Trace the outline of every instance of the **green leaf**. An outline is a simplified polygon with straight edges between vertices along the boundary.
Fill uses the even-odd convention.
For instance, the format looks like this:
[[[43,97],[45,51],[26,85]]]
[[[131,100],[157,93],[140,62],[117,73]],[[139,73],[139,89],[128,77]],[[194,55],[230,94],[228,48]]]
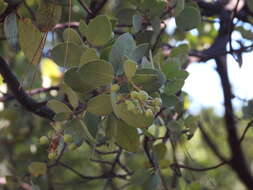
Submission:
[[[129,55],[130,59],[132,59],[137,62],[140,62],[145,55],[148,51],[149,47],[149,44],[147,43],[143,43],[145,44],[141,44],[139,45],[135,48],[133,50],[130,56]]]
[[[173,16],[175,16],[175,17],[179,15],[183,10],[185,5],[185,0],[174,0],[174,2],[172,3],[176,4],[175,8],[173,10]]]
[[[79,35],[75,30],[71,28],[66,28],[68,29],[65,29],[63,33],[63,37],[65,42],[72,42],[78,45],[82,45],[83,44],[82,40]]]
[[[109,57],[109,60],[113,65],[115,72],[122,74],[122,65],[125,59],[125,55],[126,57],[130,57],[132,54],[133,49],[135,49],[136,45],[134,40],[131,34],[127,33],[125,33],[118,38],[112,47]]]
[[[61,113],[56,113],[54,116],[53,120],[56,121],[65,121],[71,118],[71,113],[69,112],[59,112]]]
[[[53,110],[54,112],[59,113],[64,112],[68,113],[72,112],[69,107],[65,104],[57,100],[52,99],[48,101],[47,106]]]
[[[150,177],[151,176],[151,172],[148,170],[143,168],[141,169],[137,169],[139,170],[135,171],[130,180],[131,184],[138,186],[143,186],[143,184],[145,184]]]
[[[115,140],[117,136],[117,119],[113,113],[109,115],[108,116],[105,121],[104,123],[105,129],[105,134],[106,138],[110,139],[111,141],[115,142]]]
[[[20,19],[19,22],[19,28],[18,26],[19,32],[19,43],[21,47],[22,50],[28,59],[29,63],[36,64],[39,62],[40,58],[41,51],[42,45],[42,33],[33,25],[31,20],[29,19]]]
[[[158,90],[165,82],[165,76],[158,70],[145,68],[143,69],[139,69],[137,70],[135,75],[132,79],[132,80],[136,85],[149,92],[152,92]]]
[[[53,3],[49,3],[45,1],[40,1],[39,7],[37,11],[35,16],[36,18],[36,23],[39,29],[43,32],[47,32],[49,31],[60,21],[62,12],[62,7],[59,5]]]
[[[88,48],[82,55],[80,59],[80,65],[82,65],[94,60],[99,59],[99,56],[97,51],[95,50],[97,49],[92,48]]]
[[[155,173],[151,175],[143,186],[143,190],[156,190],[158,186],[160,183],[160,178],[158,174],[156,173],[158,172]]]
[[[86,34],[87,40],[94,46],[102,46],[104,45],[111,39],[112,35],[112,26],[110,20],[104,15],[100,15],[91,20],[88,26],[88,28]]]
[[[78,107],[77,106],[79,105],[79,99],[76,93],[77,92],[75,92],[69,87],[65,84],[61,84],[60,88],[63,93],[65,93],[67,96],[70,103],[73,107],[74,109]]]
[[[107,85],[111,83],[114,77],[114,74],[113,69],[111,64],[103,60],[94,60],[85,64],[79,68],[72,68],[67,71],[64,76],[64,80],[66,84],[70,86],[73,90],[80,92],[88,92],[102,86]]]
[[[17,39],[18,41],[18,29],[16,13],[12,13],[10,14],[5,18],[4,23],[4,33],[6,37],[8,42],[14,47],[16,47],[16,46],[18,42]],[[1,2],[0,0],[0,4],[1,6]]]
[[[103,60],[94,60],[87,63],[81,67],[79,72],[80,72],[83,78],[86,82],[87,83],[91,85],[94,89],[100,87],[104,85],[107,85],[111,83],[114,77],[114,72],[111,64]]]
[[[165,93],[168,95],[170,95],[174,94],[180,90],[181,90],[184,84],[184,80],[180,79],[176,79],[176,80],[169,81],[167,85],[166,83],[165,89]]]
[[[131,25],[133,21],[133,16],[137,13],[136,9],[128,8],[122,8],[124,9],[120,9],[116,15],[116,16],[118,20],[118,24],[121,25]]]
[[[86,37],[87,35],[88,26],[84,20],[80,20],[78,30],[79,28],[79,31],[83,37]]]
[[[77,119],[72,119],[74,120],[69,121],[66,125],[64,129],[64,130],[66,134],[70,134],[73,138],[74,142],[77,146],[80,146],[84,140],[85,140],[92,144],[95,143],[95,139],[93,137],[90,133],[86,125],[81,120]]]
[[[165,154],[166,154],[167,149],[165,144],[163,143],[158,143],[160,144],[156,144],[153,148],[153,152],[156,160],[160,160],[164,159]]]
[[[66,67],[79,66],[80,60],[80,58],[83,52],[83,49],[79,46],[76,44],[72,42],[67,43],[65,42],[66,43],[61,43],[55,46],[51,51],[51,56],[52,58],[55,62],[57,64],[60,66]]]
[[[138,151],[140,146],[140,142],[138,133],[137,129],[132,127],[128,125],[124,122],[120,120],[117,120],[117,130],[116,143],[122,147],[123,148],[130,152],[136,152]]]
[[[162,101],[163,105],[163,107],[169,108],[177,105],[180,103],[180,100],[177,96],[173,95],[161,94]]]
[[[46,163],[40,162],[32,162],[28,167],[28,169],[30,173],[31,174],[36,177],[40,175],[44,175],[47,171],[47,167]]]
[[[142,16],[140,14],[136,14],[134,15],[133,16],[132,20],[133,28],[133,32],[136,33],[137,33],[141,30],[142,26]]]
[[[64,77],[64,82],[69,86],[75,91],[80,92],[88,92],[93,90],[93,86],[87,83],[86,82],[82,75],[79,71],[80,69],[77,67],[72,67],[65,72]]]
[[[0,0],[0,15],[5,11],[8,5],[5,1],[4,3],[4,0]]]
[[[168,59],[168,62],[162,66],[162,70],[164,74],[165,74],[167,79],[172,80],[177,79],[181,79],[185,80],[188,76],[189,75],[187,71],[181,70],[179,66],[180,65],[179,60],[178,58],[170,58],[172,59]]]
[[[136,62],[130,60],[126,60],[123,64],[123,66],[124,72],[128,79],[128,80],[132,80],[130,79],[134,76],[137,69],[137,63],[134,63]]]
[[[191,6],[186,6],[182,12],[176,17],[176,21],[177,27],[181,30],[187,31],[195,28],[200,24],[201,20],[201,15],[199,9],[195,8]]]
[[[104,94],[103,94],[95,97],[90,100],[89,101],[87,105],[87,111],[93,114],[103,116],[103,115],[107,115],[111,113],[112,111],[112,107],[110,95]]]
[[[155,118],[150,117],[146,117],[144,113],[143,114],[139,113],[134,113],[130,111],[127,110],[127,105],[124,103],[117,103],[117,97],[116,93],[111,93],[111,99],[113,110],[116,116],[121,119],[129,125],[138,128],[145,128],[150,126],[153,123],[153,119]]]
[[[187,61],[188,56],[190,49],[188,45],[186,44],[182,44],[180,45],[175,48],[173,48],[170,54],[170,58],[174,58],[174,57],[179,59],[180,63],[183,64]]]
[[[88,112],[85,115],[83,120],[89,131],[94,138],[97,136],[97,133],[99,129],[101,121],[101,117],[97,115],[92,114]]]

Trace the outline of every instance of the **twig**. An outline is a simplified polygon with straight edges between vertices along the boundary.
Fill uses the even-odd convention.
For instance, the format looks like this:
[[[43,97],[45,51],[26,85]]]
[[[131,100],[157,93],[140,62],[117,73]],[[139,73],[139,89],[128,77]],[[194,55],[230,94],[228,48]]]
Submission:
[[[245,138],[247,132],[250,128],[251,127],[253,126],[253,120],[251,120],[247,125],[243,132],[242,136],[240,137],[239,142],[241,144]]]
[[[226,160],[225,158],[220,152],[218,148],[213,142],[208,135],[204,129],[201,123],[198,123],[198,126],[202,134],[205,141],[210,148],[214,153],[220,160],[224,161]]]
[[[222,166],[223,166],[229,162],[230,161],[224,161],[214,166],[209,167],[205,168],[196,168],[180,164],[171,164],[170,166],[173,168],[178,167],[176,168],[181,168],[194,171],[199,172],[201,172],[211,170],[216,169]]]
[[[78,0],[79,3],[88,14],[88,15],[93,16],[93,12],[92,11],[86,4],[86,3],[81,0]]]

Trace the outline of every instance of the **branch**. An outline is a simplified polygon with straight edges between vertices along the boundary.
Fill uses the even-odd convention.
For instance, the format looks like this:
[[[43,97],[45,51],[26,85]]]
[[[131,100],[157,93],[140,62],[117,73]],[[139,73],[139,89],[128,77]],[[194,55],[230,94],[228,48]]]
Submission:
[[[55,114],[51,109],[44,105],[44,103],[38,102],[37,102],[29,96],[21,86],[19,82],[10,69],[5,61],[1,56],[0,59],[0,73],[8,87],[17,101],[29,111],[35,114],[48,119],[53,120],[53,118]]]
[[[93,16],[93,12],[92,11],[86,4],[86,3],[81,0],[78,0],[79,3],[88,14],[88,15]]]
[[[220,77],[221,81],[224,98],[225,116],[224,114],[225,125],[227,133],[229,146],[232,154],[232,158],[229,164],[236,173],[240,179],[245,185],[250,190],[253,186],[253,178],[249,169],[247,165],[245,157],[240,145],[240,140],[237,133],[236,124],[234,116],[234,112],[233,108],[232,101],[233,96],[229,79],[227,69],[227,63],[226,56],[220,56],[215,59],[217,67],[217,71]],[[220,49],[224,51],[226,50],[226,46],[229,40],[230,33],[231,27],[230,28],[231,18],[231,13],[224,10],[220,16],[221,23],[218,35],[213,46],[217,45],[221,40]]]
[[[251,120],[247,125],[243,132],[242,136],[240,137],[239,142],[241,144],[245,138],[247,132],[250,128],[251,127],[253,126],[253,120]]]
[[[230,161],[224,161],[214,166],[209,167],[205,168],[196,168],[180,164],[171,164],[170,166],[173,168],[181,168],[194,171],[199,172],[201,172],[211,170],[216,169],[222,166],[223,166],[229,162]]]
[[[117,178],[126,179],[126,176],[124,175],[118,175],[111,173],[105,173],[101,175],[97,176],[87,176],[82,174],[73,168],[64,163],[60,162],[58,162],[58,165],[63,167],[71,171],[83,179],[89,180],[104,179],[108,179]]]

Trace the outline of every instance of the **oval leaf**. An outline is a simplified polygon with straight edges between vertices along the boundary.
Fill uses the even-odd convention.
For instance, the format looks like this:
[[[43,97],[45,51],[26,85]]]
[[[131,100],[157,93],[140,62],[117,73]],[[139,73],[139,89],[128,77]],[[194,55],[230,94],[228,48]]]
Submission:
[[[103,94],[98,96],[97,96],[93,98],[88,102],[87,107],[87,111],[93,114],[97,115],[101,115],[101,116],[109,114],[112,112],[112,108],[110,95]]]
[[[111,39],[112,35],[112,26],[110,20],[105,15],[101,15],[96,17],[92,20],[91,20],[88,26],[87,32],[85,32],[86,34],[87,39],[92,45],[97,46],[102,46],[104,45]]]
[[[126,60],[123,64],[124,72],[128,79],[128,80],[132,80],[130,79],[134,76],[137,69],[137,63],[134,63],[136,62],[130,60]]]
[[[53,110],[54,112],[58,113],[67,112],[67,113],[71,112],[70,108],[65,104],[57,100],[52,100],[54,99],[50,100],[49,100],[47,104],[47,106]]]
[[[71,28],[66,28],[68,29],[65,29],[63,33],[63,37],[65,42],[72,42],[77,44],[78,45],[82,45],[83,41],[82,43],[82,40],[79,35],[75,30]]]
[[[57,45],[52,49],[51,54],[52,59],[56,62],[55,63],[61,66],[65,67],[78,66],[80,61],[80,58],[83,52],[83,49],[79,46],[76,44],[72,42],[67,43],[65,42],[66,43],[61,43]]]
[[[191,6],[186,6],[182,12],[176,17],[176,21],[177,27],[181,30],[187,31],[195,28],[200,24],[201,20],[201,15],[199,10],[198,9]]]

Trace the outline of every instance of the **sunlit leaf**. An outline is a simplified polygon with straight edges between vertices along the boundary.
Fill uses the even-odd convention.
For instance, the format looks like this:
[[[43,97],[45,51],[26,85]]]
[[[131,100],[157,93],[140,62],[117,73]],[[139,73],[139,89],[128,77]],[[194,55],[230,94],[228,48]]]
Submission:
[[[130,60],[126,60],[123,64],[124,72],[128,79],[128,80],[132,80],[130,79],[134,76],[137,69],[137,64],[134,62]]]

